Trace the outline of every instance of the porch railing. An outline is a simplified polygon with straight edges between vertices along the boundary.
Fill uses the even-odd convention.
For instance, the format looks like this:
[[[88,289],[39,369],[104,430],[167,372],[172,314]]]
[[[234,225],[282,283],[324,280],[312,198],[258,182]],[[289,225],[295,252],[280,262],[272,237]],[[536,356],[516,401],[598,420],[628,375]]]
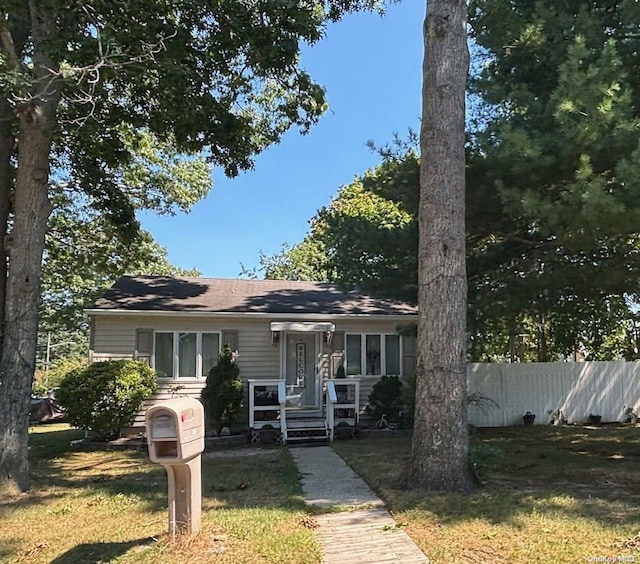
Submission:
[[[251,430],[259,430],[266,427],[275,429],[279,428],[282,442],[286,444],[287,436],[286,411],[286,387],[285,380],[281,379],[249,379],[249,426]]]
[[[354,433],[359,420],[360,398],[360,378],[346,378],[335,380],[327,380],[326,385],[326,414],[330,441],[334,440],[335,435],[342,432],[341,427],[349,434]]]

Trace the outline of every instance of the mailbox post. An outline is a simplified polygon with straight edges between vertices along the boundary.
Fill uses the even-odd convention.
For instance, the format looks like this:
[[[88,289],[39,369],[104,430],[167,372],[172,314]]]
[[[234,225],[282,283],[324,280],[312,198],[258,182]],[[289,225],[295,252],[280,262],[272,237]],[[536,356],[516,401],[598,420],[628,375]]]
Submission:
[[[201,524],[201,454],[204,449],[204,410],[202,404],[194,398],[175,398],[157,403],[147,410],[145,418],[149,455],[152,462],[162,464],[167,471],[168,487],[169,533],[174,538],[179,531],[194,534],[199,532]]]

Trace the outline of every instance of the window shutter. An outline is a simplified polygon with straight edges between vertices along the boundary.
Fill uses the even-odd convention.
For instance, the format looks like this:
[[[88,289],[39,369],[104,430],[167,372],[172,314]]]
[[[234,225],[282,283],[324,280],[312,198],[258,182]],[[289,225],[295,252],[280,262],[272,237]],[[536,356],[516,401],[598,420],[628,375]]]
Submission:
[[[136,329],[136,348],[134,357],[137,359],[148,359],[151,357],[153,350],[153,339],[154,331],[151,329]]]
[[[331,347],[332,351],[337,352],[343,352],[345,348],[345,333],[342,331],[339,332],[337,330],[333,335],[331,342]]]
[[[331,342],[330,369],[331,378],[335,378],[339,366],[344,366],[345,332],[334,332]]]
[[[89,340],[89,363],[93,362],[94,353],[95,349],[96,325],[96,321],[94,316],[90,316]]]
[[[228,345],[233,352],[238,351],[238,331],[234,330],[222,330],[222,341],[221,346]]]
[[[401,337],[402,341],[402,350],[403,352],[402,365],[403,376],[415,375],[416,369],[416,337],[412,335],[404,335]]]

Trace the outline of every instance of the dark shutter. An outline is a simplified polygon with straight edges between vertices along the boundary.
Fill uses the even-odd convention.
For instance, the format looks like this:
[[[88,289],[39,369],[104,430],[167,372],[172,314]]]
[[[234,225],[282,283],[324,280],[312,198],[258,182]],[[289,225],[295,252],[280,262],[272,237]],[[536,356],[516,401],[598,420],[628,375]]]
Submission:
[[[402,341],[402,352],[403,350],[402,367],[404,376],[411,376],[415,375],[416,369],[416,337],[412,335],[404,335],[401,337]]]
[[[222,341],[221,345],[223,346],[228,345],[233,352],[238,351],[238,331],[234,330],[222,330]]]
[[[153,339],[154,331],[151,329],[136,329],[136,340],[135,359],[148,359],[151,357],[153,350]]]
[[[339,367],[344,365],[345,345],[345,332],[334,332],[332,337],[331,344],[330,368],[331,378],[335,378]]]
[[[331,343],[331,347],[332,351],[339,352],[343,352],[345,349],[345,333],[341,331],[337,331],[333,333]]]
[[[96,325],[96,321],[94,316],[90,316],[89,339],[89,363],[92,363],[95,349],[95,339]]]

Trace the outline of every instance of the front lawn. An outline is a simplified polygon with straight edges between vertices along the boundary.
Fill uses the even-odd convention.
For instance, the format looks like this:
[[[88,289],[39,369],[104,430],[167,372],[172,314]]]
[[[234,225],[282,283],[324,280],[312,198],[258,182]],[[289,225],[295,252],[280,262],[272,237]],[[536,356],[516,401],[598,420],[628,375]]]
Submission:
[[[304,505],[297,471],[286,449],[233,449],[219,454],[206,454],[203,458],[203,497],[202,533],[194,539],[185,538],[171,544],[166,535],[168,527],[166,471],[160,466],[150,463],[145,452],[127,451],[84,452],[69,444],[83,435],[61,424],[33,427],[30,439],[33,471],[36,481],[32,491],[18,499],[0,501],[0,562],[54,562],[59,563],[98,562],[160,562],[167,563],[218,562],[225,563],[284,562],[307,563],[320,561],[320,554],[313,530],[306,525],[312,522]]]
[[[335,448],[359,474],[363,476],[387,503],[395,517],[434,563],[457,562],[499,563],[538,562],[640,562],[640,428],[618,426],[588,427],[523,426],[500,429],[479,429],[472,439],[472,449],[484,487],[474,495],[427,494],[402,490],[402,473],[410,457],[410,439],[375,439],[335,442]]]
[[[83,452],[70,443],[83,435],[62,425],[36,426],[31,433],[31,456],[36,483],[31,491],[18,499],[0,501],[0,562],[83,562],[209,562],[240,563],[266,562],[319,563],[321,553],[313,530],[314,520],[304,506],[298,473],[286,449],[237,448],[203,457],[203,524],[200,536],[171,543],[167,538],[166,475],[163,467],[149,463],[145,452],[127,451]],[[409,438],[334,442],[335,449],[361,474],[387,503],[400,523],[433,562],[517,563],[522,562],[640,562],[640,428],[612,426],[596,427],[522,427],[478,430],[471,447],[485,486],[474,495],[428,494],[403,490],[402,473],[409,459]]]

